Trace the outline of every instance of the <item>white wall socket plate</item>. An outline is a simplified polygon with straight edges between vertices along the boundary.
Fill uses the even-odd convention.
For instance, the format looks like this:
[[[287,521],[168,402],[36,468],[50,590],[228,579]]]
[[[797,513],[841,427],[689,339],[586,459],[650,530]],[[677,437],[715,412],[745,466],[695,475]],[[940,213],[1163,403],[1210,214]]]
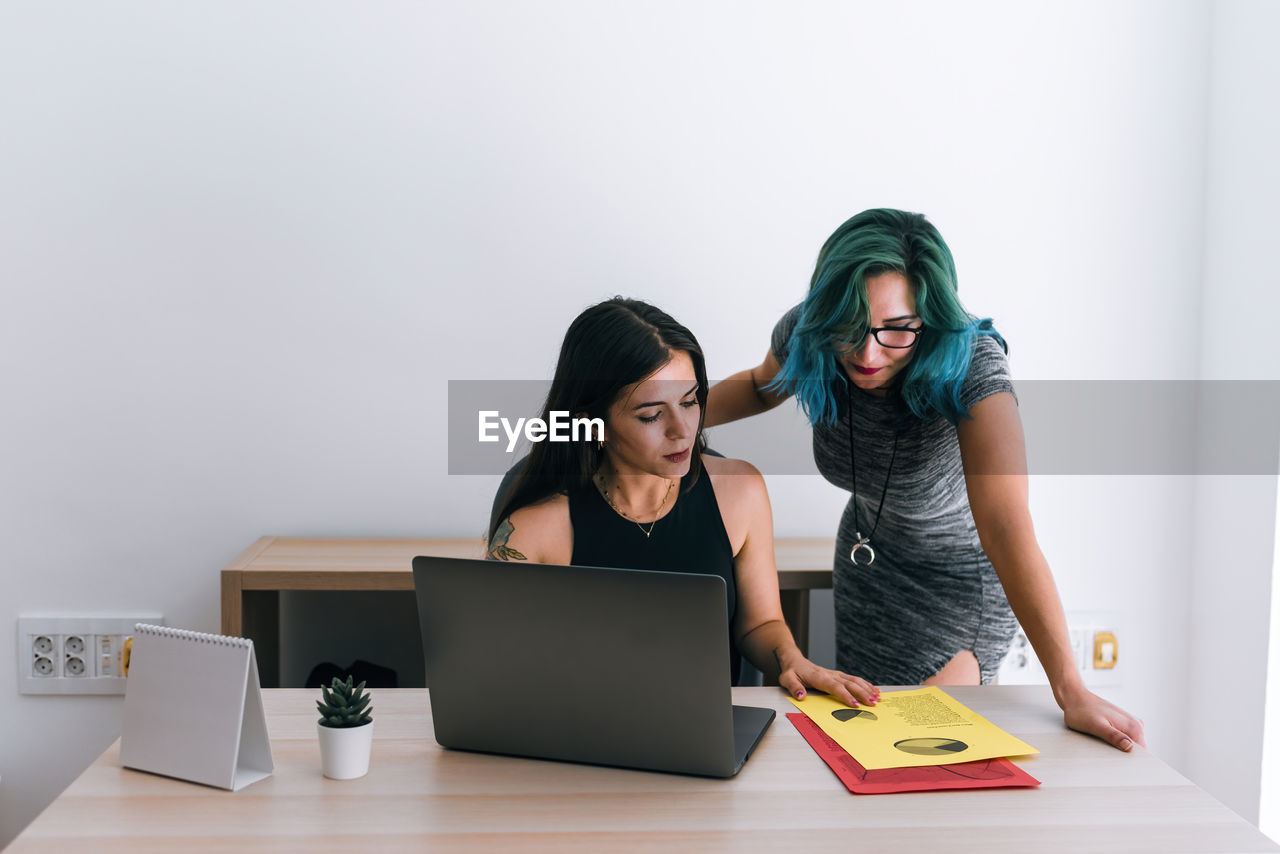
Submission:
[[[1124,670],[1118,647],[1124,636],[1119,624],[1119,614],[1112,611],[1067,611],[1068,633],[1076,666],[1086,686],[1115,686],[1120,684]],[[1020,626],[1015,635],[1009,652],[999,668],[997,679],[1000,684],[1048,684],[1048,679]],[[1115,639],[1110,651],[1114,659],[1111,668],[1095,667],[1095,641],[1100,633],[1109,633]]]
[[[98,615],[19,616],[17,623],[17,645],[19,694],[125,694],[125,681],[121,658],[125,638],[131,636],[137,623],[163,625],[163,618],[158,612],[136,616]]]

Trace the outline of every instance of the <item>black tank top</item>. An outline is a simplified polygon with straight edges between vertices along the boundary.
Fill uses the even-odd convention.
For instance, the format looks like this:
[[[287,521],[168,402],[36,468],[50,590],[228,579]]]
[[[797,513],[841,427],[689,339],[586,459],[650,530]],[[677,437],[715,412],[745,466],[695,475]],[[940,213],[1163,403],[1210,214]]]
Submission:
[[[612,509],[594,485],[569,492],[569,510],[574,539],[571,563],[575,565],[699,573],[719,575],[725,580],[730,644],[730,683],[737,685],[741,658],[733,637],[733,621],[736,611],[736,590],[733,552],[709,476],[704,469],[691,491],[685,492],[688,476],[680,483],[675,504],[669,513],[656,522],[649,537],[633,522],[622,517]]]

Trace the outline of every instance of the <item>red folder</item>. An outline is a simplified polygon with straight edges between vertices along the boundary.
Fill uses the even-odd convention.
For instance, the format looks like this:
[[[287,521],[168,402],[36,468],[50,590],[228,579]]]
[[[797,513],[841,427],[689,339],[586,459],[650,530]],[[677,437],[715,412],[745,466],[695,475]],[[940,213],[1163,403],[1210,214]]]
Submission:
[[[867,770],[805,715],[799,712],[786,714],[791,723],[852,793],[869,794],[955,789],[1039,786],[1040,782],[1006,759],[999,758],[947,765]]]

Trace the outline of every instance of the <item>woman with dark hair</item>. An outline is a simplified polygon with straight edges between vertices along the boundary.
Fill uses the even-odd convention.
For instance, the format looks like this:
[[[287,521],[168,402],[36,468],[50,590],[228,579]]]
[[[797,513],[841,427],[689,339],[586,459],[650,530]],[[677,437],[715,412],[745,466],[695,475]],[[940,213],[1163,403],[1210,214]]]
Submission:
[[[703,355],[694,335],[662,311],[641,301],[616,298],[588,308],[573,321],[565,337],[542,418],[549,422],[554,411],[603,421],[604,435],[592,441],[536,443],[490,530],[489,556],[494,559],[717,574],[725,579],[731,642],[730,678],[736,679],[740,654],[798,699],[813,687],[851,705],[874,703],[879,691],[862,679],[817,666],[802,655],[782,617],[773,547],[771,510],[762,475],[747,462],[703,455],[702,415],[708,389]]]
[[[826,479],[852,493],[838,530],[833,582],[837,625],[837,666],[882,684],[978,684],[992,681],[1020,622],[1046,671],[1068,727],[1098,736],[1124,751],[1144,742],[1142,722],[1085,689],[1074,663],[1064,614],[1049,567],[1038,545],[1028,507],[1024,439],[1002,339],[989,320],[972,317],[959,302],[952,254],[936,228],[920,214],[878,208],[858,214],[840,226],[822,246],[806,298],[782,317],[773,330],[770,349],[761,365],[730,377],[709,391],[707,427],[763,412],[793,395],[812,424],[814,461]]]

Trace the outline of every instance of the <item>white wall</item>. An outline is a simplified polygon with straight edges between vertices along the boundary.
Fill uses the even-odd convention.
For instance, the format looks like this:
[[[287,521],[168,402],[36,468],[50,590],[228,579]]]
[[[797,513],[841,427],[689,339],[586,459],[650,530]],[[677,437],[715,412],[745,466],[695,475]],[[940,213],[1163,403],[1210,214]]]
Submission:
[[[496,478],[447,476],[443,413],[448,379],[545,378],[567,321],[584,305],[619,292],[659,303],[699,334],[716,378],[761,358],[775,317],[801,297],[818,245],[841,220],[867,206],[925,210],[953,245],[968,306],[999,321],[1019,378],[1195,378],[1198,374],[1210,8],[1201,2],[889,4],[867,2],[598,4],[577,2],[435,4],[225,3],[199,5],[133,1],[108,6],[16,2],[0,6],[0,386],[7,408],[0,425],[0,574],[0,734],[0,843],[12,836],[119,732],[119,700],[17,696],[11,625],[19,612],[155,608],[174,626],[218,629],[217,571],[260,534],[467,535],[481,531]],[[1032,509],[1069,609],[1123,609],[1134,670],[1122,701],[1146,719],[1155,751],[1185,765],[1184,683],[1193,560],[1180,543],[1197,489],[1190,478],[1035,478]],[[831,535],[844,497],[817,478],[771,477],[779,535]],[[1123,344],[1097,332],[1099,320],[1142,322]]]
[[[1268,647],[1264,723],[1261,757],[1261,772],[1258,827],[1274,840],[1280,840],[1280,536],[1276,536],[1274,551],[1270,601],[1271,614]],[[1280,495],[1277,495],[1276,530],[1280,533]]]
[[[1272,107],[1280,90],[1280,60],[1274,49],[1274,35],[1280,31],[1280,4],[1255,0],[1233,0],[1213,6],[1211,81],[1203,286],[1199,322],[1203,331],[1199,368],[1203,379],[1280,380],[1280,361],[1276,358],[1274,319],[1280,312],[1280,276],[1275,271],[1274,250],[1280,218],[1274,205],[1280,194],[1280,169],[1274,157],[1280,148],[1280,118]],[[1198,478],[1194,515],[1194,556],[1192,587],[1191,653],[1183,681],[1191,690],[1185,704],[1216,700],[1214,727],[1189,727],[1186,773],[1238,812],[1256,822],[1258,818],[1272,580],[1275,562],[1276,478],[1259,476]],[[1211,443],[1216,420],[1213,412],[1199,414],[1205,441]],[[1280,736],[1280,712],[1273,712],[1272,740]],[[1270,811],[1280,810],[1273,789]]]

